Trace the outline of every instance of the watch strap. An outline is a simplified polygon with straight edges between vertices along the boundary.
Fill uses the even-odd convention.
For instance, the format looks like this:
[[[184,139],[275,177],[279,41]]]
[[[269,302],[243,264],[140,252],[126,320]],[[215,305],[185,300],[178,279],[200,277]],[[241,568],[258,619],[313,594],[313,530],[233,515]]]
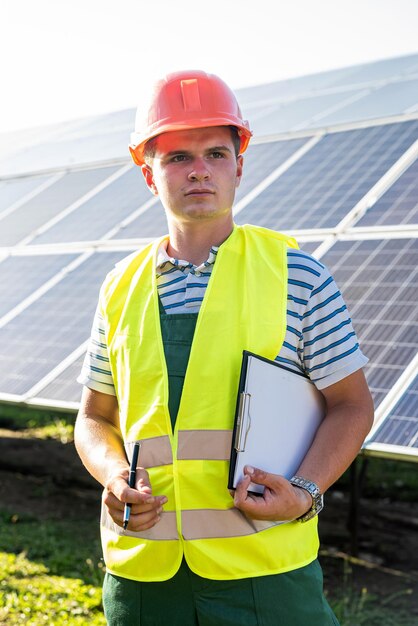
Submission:
[[[305,522],[311,519],[317,515],[323,509],[324,505],[323,497],[317,484],[298,475],[294,475],[290,480],[290,483],[295,486],[301,488],[305,490],[311,495],[312,499],[312,505],[310,509],[296,520]]]

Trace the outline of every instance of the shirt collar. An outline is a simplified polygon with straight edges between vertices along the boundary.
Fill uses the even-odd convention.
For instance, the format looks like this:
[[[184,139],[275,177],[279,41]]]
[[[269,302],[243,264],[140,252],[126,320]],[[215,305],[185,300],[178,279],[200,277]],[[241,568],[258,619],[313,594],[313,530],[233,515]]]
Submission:
[[[156,263],[156,267],[157,271],[161,271],[167,263],[168,264],[182,270],[189,268],[195,271],[203,271],[215,263],[217,253],[219,249],[219,246],[212,246],[209,253],[208,258],[206,261],[198,266],[195,266],[191,263],[187,261],[170,257],[167,253],[166,249],[168,241],[164,241],[160,246],[157,256]]]

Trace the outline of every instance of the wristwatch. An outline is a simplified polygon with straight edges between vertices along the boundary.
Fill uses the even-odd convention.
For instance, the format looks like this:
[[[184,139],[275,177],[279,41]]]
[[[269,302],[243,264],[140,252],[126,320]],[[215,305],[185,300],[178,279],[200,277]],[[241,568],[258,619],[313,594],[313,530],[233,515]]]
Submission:
[[[317,515],[323,509],[324,505],[323,494],[322,495],[319,488],[314,482],[305,479],[300,476],[295,475],[290,479],[290,483],[295,486],[303,489],[307,491],[311,495],[312,499],[312,505],[310,509],[304,514],[297,519],[298,521],[305,522],[311,519]]]

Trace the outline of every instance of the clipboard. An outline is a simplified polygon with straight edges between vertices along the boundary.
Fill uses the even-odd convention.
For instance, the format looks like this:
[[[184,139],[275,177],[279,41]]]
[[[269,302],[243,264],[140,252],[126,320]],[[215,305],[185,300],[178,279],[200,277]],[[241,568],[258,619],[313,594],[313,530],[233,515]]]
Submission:
[[[295,474],[311,445],[317,430],[325,414],[325,402],[322,395],[310,379],[276,362],[247,351],[243,351],[243,356],[234,425],[230,462],[228,488],[233,490],[243,477],[243,467],[249,465],[290,478]],[[255,493],[263,493],[264,487],[250,482],[249,490]]]

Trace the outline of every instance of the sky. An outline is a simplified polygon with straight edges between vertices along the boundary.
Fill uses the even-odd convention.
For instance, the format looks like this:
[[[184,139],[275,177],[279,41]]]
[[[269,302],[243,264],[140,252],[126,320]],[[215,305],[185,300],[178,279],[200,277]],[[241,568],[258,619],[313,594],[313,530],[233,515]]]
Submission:
[[[0,132],[30,128],[135,107],[152,82],[166,73],[183,69],[200,69],[220,75],[232,88],[254,85],[418,52],[418,0],[230,0],[68,0],[0,0],[0,53],[1,65]]]

